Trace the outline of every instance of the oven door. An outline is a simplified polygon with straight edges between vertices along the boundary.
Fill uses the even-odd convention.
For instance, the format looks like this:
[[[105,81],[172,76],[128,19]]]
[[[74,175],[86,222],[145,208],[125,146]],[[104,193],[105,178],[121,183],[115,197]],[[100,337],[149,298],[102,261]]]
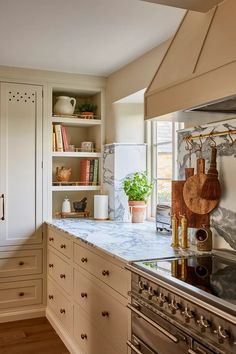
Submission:
[[[127,343],[132,350],[132,354],[136,353],[139,354],[181,354],[188,353],[191,346],[191,341],[190,337],[180,330],[167,320],[143,306],[136,303],[136,301],[128,305],[128,306],[131,311],[132,337],[131,341]]]

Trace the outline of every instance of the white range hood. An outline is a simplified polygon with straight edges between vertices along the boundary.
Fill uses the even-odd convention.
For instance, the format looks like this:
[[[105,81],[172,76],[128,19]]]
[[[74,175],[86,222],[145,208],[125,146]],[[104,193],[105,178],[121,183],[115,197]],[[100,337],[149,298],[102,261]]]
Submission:
[[[210,10],[213,7],[217,5],[224,0],[142,0],[144,1],[170,6],[175,7],[196,11],[202,12],[206,12]]]
[[[145,118],[147,119],[159,116],[173,112],[198,106],[208,102],[218,100],[227,96],[236,95],[236,0],[225,0],[224,2],[213,8],[209,12],[205,13],[190,11],[187,12],[168,49],[156,73],[145,94]]]

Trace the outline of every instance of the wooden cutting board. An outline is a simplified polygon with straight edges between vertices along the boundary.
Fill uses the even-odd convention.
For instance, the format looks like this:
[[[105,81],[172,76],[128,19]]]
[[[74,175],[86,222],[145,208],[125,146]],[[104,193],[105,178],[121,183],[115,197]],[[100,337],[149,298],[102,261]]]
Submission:
[[[193,212],[197,214],[207,214],[213,210],[218,204],[220,200],[207,200],[200,197],[202,188],[207,178],[205,171],[205,159],[197,159],[197,170],[195,175],[188,178],[185,183],[183,189],[183,196],[185,203],[189,209]]]
[[[196,214],[189,209],[186,204],[183,197],[183,191],[184,185],[186,181],[182,180],[183,181],[172,181],[172,215],[175,214],[178,220],[180,226],[180,219],[179,215],[185,215],[188,221],[188,227],[197,228],[201,228],[203,224],[204,225],[209,225],[210,221],[209,214],[206,214],[202,215]]]

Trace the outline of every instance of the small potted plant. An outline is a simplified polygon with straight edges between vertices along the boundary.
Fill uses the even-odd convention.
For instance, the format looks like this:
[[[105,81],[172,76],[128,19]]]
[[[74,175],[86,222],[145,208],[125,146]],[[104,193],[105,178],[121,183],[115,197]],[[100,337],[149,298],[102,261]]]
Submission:
[[[147,200],[151,193],[153,185],[153,182],[149,182],[146,172],[137,172],[130,176],[126,177],[123,183],[124,191],[128,198],[129,207],[131,212],[132,218],[132,223],[139,223],[144,222],[145,217],[146,213],[146,206]]]
[[[92,119],[93,119],[97,109],[97,105],[92,103],[90,103],[86,102],[88,103],[83,103],[78,106],[78,109],[80,114],[83,118]]]

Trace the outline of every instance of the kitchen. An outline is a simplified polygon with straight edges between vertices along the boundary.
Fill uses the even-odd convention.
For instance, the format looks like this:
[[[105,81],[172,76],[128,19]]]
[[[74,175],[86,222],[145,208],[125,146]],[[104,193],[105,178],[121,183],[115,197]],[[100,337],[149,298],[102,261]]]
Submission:
[[[233,0],[217,1],[193,1],[187,6],[185,0],[138,2],[152,12],[157,4],[175,5],[184,9],[167,7],[176,12],[175,35],[147,53],[106,77],[30,69],[30,62],[17,68],[3,57],[0,68],[1,84],[1,171],[7,171],[1,175],[1,254],[0,311],[1,324],[0,347],[3,352],[14,354],[22,346],[22,354],[35,351],[30,344],[31,339],[24,327],[28,320],[38,324],[38,332],[45,316],[66,347],[46,345],[48,341],[38,339],[35,344],[38,353],[146,353],[234,353],[236,344],[235,297],[235,232],[234,131],[236,126],[234,108],[235,82],[234,18],[235,4]],[[182,248],[170,247],[177,234],[172,218],[172,240],[169,232],[156,232],[155,222],[132,223],[122,184],[127,175],[152,169],[152,160],[145,150],[159,146],[152,133],[153,126],[159,138],[161,123],[171,121],[180,131],[171,135],[172,149],[172,158],[177,160],[173,176],[157,178],[156,184],[172,186],[172,209],[178,220],[178,231],[186,235],[183,216],[187,216],[189,225],[188,248],[180,241]],[[197,179],[197,191],[202,178],[207,179],[207,173],[196,174],[197,161],[205,160],[208,173],[211,152],[216,145],[217,165],[222,195],[214,199],[198,198],[195,207],[208,206],[204,211],[194,209],[191,182]],[[85,197],[91,218],[62,218],[61,207],[67,197],[72,203]],[[100,167],[96,182],[81,183],[81,176],[77,169],[78,162],[85,158],[90,161],[97,160]],[[80,106],[75,106],[75,115],[66,116],[55,110],[58,97],[76,98]],[[54,149],[55,126],[66,127],[71,150],[63,150]],[[212,230],[213,254],[210,245],[207,252],[196,249],[195,233],[198,229],[210,238]],[[102,198],[97,208],[93,206],[94,195],[109,195],[109,221],[97,221],[92,219],[106,219],[107,198]],[[95,115],[84,118],[81,106],[89,102],[96,108]],[[156,196],[152,195],[147,210],[148,215],[155,217]],[[82,150],[82,142],[95,142],[96,149]],[[56,171],[65,172],[71,177],[69,184]],[[196,169],[185,181],[185,170]],[[153,191],[162,199],[161,189],[154,186]],[[177,181],[177,199],[172,180]],[[184,198],[184,188],[190,184],[190,188]],[[9,333],[11,322],[14,329],[12,337]],[[20,172],[21,176],[16,185],[15,178]],[[164,145],[170,145],[169,136]],[[212,179],[216,187],[218,178]],[[143,114],[146,120],[144,132]],[[19,208],[23,200],[25,207]]]

